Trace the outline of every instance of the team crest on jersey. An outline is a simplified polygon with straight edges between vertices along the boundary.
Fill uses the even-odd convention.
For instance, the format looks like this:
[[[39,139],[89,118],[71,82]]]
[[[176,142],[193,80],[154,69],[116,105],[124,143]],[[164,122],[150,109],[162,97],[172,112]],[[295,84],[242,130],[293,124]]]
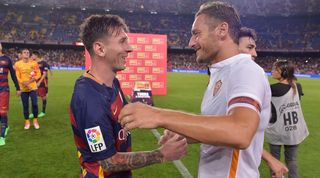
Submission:
[[[100,129],[100,126],[95,126],[97,127],[88,128],[90,129],[85,129],[85,133],[86,135],[87,141],[89,145],[91,152],[100,152],[106,149],[106,145],[103,138],[102,133]]]
[[[215,96],[221,88],[222,85],[222,81],[220,80],[216,82],[214,88],[213,92],[213,96]]]

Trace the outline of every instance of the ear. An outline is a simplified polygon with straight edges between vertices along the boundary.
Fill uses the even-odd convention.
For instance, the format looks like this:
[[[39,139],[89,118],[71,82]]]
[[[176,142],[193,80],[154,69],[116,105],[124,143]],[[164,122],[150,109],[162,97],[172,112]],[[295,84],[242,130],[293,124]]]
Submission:
[[[93,48],[94,54],[101,57],[105,56],[105,53],[106,51],[104,47],[103,43],[102,43],[98,41],[97,41],[93,43]]]
[[[225,39],[229,32],[229,28],[228,24],[229,23],[223,22],[219,24],[217,29],[218,31],[218,35],[220,39]]]

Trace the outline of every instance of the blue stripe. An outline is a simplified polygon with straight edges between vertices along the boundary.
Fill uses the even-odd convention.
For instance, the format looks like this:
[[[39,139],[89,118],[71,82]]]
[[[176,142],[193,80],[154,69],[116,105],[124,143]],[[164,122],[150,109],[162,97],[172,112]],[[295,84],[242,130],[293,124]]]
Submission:
[[[8,79],[4,78],[6,79],[0,79],[0,83],[8,83]]]

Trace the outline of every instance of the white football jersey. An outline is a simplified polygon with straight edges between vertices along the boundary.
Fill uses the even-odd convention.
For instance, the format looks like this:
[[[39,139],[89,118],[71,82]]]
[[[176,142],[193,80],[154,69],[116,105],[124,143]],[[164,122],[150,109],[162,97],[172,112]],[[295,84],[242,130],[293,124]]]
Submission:
[[[198,178],[259,178],[259,172],[258,168],[260,164],[263,149],[264,135],[264,131],[268,124],[270,116],[270,105],[271,95],[270,86],[263,69],[254,62],[249,54],[239,54],[210,66],[210,80],[204,95],[201,106],[201,111],[202,115],[227,115],[232,108],[239,107],[246,107],[255,110],[260,115],[260,122],[257,130],[249,147],[244,150],[235,149],[230,147],[218,146],[203,144],[201,146],[199,169]]]

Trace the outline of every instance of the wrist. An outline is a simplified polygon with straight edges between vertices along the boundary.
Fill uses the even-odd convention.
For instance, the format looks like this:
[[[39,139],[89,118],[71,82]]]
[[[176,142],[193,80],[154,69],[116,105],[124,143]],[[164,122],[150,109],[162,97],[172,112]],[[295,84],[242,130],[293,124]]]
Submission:
[[[163,111],[160,111],[162,110],[158,108],[156,109],[155,110],[154,117],[153,119],[157,127],[157,128],[162,127],[163,127],[164,123],[163,124],[164,119],[163,115],[162,117]]]
[[[166,161],[164,156],[162,148],[164,147],[161,147],[155,150],[154,151],[155,154],[159,156],[158,157],[160,161],[160,163],[162,163]]]

